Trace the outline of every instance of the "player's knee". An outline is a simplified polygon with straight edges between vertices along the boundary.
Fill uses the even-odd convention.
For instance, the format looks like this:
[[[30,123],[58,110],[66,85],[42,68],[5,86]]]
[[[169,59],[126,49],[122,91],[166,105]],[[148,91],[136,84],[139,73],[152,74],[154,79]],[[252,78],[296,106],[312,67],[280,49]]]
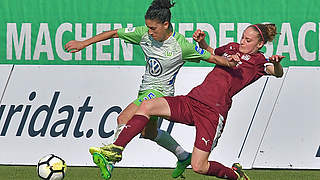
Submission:
[[[127,116],[126,116],[121,113],[120,113],[118,117],[117,118],[117,123],[120,124],[126,124],[128,120],[126,119],[128,119]]]
[[[150,110],[152,109],[151,105],[149,101],[143,101],[140,105],[138,111],[137,109],[137,113],[147,115],[149,115]]]
[[[191,164],[193,171],[200,174],[206,174],[208,170],[203,162],[197,161],[192,161]]]

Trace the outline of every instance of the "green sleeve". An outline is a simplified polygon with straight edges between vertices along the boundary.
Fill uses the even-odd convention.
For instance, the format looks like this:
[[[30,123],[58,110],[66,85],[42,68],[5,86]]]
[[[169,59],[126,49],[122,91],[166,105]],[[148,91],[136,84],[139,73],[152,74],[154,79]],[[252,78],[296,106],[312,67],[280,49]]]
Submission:
[[[206,60],[210,58],[211,54],[207,51],[191,43],[185,39],[185,37],[180,34],[179,34],[177,38],[177,40],[182,50],[182,59],[188,61],[196,62],[200,62],[200,60]]]
[[[124,40],[125,40],[126,43],[139,44],[141,40],[143,35],[146,33],[147,33],[148,29],[146,26],[138,26],[140,27],[123,28],[118,29],[117,31],[118,37]]]

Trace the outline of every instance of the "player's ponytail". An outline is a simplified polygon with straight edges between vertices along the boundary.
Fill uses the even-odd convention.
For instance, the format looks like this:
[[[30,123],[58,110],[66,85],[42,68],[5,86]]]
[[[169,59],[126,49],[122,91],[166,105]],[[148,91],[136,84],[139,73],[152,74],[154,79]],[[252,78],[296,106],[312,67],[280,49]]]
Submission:
[[[276,30],[277,30],[275,24],[265,24],[266,30],[267,28],[267,33],[268,41],[271,42],[272,42],[275,37],[277,33]]]
[[[145,19],[155,20],[159,20],[162,23],[167,22],[171,23],[171,15],[170,8],[174,6],[175,4],[175,2],[171,2],[171,0],[153,0],[153,1],[149,7],[145,15]]]
[[[257,31],[260,41],[263,41],[264,44],[268,42],[272,42],[274,40],[276,33],[277,35],[276,29],[277,31],[275,24],[256,24],[249,26],[253,28]]]

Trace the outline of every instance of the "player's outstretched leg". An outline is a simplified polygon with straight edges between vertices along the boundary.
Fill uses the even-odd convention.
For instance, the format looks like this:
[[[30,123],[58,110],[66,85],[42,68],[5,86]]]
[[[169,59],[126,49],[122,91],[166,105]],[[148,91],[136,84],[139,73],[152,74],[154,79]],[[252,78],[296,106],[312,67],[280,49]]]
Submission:
[[[124,148],[123,147],[112,144],[111,144],[100,147],[91,147],[89,148],[89,152],[93,155],[94,153],[98,153],[103,155],[107,160],[109,162],[113,162],[115,163],[121,161],[122,157],[122,152]]]
[[[93,162],[99,167],[101,174],[101,175],[104,179],[109,180],[111,178],[111,174],[113,169],[113,164],[108,162],[104,156],[96,152],[95,152],[92,154],[93,158]]]
[[[182,178],[182,175],[186,168],[190,165],[191,165],[191,158],[192,154],[190,152],[189,155],[190,156],[186,157],[188,158],[182,161],[177,161],[177,165],[172,174],[173,179],[174,178],[177,178],[181,176]]]
[[[239,163],[235,163],[232,165],[232,169],[237,173],[239,177],[238,180],[250,180],[250,179],[245,173],[242,168],[242,167]]]

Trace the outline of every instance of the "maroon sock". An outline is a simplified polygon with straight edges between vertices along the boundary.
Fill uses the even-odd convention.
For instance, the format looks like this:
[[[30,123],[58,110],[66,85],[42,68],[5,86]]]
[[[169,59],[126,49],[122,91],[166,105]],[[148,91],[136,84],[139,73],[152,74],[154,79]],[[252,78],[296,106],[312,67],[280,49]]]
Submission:
[[[148,122],[149,120],[148,118],[142,115],[134,115],[127,123],[119,135],[117,139],[113,144],[117,145],[118,146],[124,147],[138,134],[142,131]]]
[[[209,161],[210,164],[209,169],[207,173],[207,175],[211,176],[215,176],[221,178],[232,180],[237,180],[238,178],[237,174],[230,168],[226,167],[223,165],[217,162],[213,161]]]

